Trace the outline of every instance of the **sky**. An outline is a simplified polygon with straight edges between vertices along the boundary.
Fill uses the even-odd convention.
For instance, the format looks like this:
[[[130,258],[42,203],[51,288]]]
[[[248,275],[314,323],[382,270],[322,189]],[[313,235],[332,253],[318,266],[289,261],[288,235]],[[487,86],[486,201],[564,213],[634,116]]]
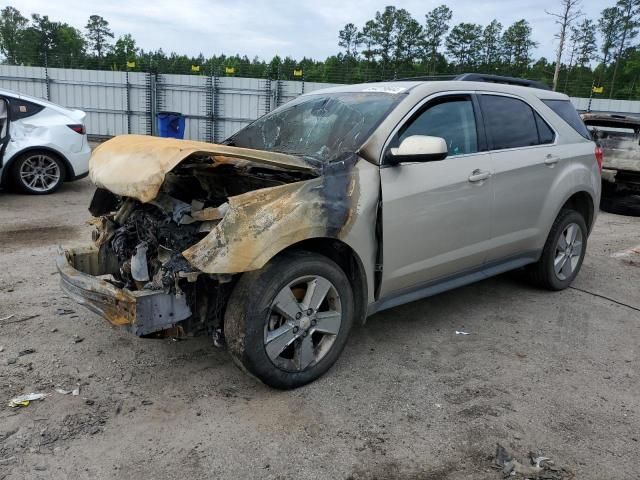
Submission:
[[[381,0],[273,0],[269,1],[229,0],[158,0],[141,2],[136,0],[87,0],[81,1],[49,0],[9,0],[7,3],[19,9],[24,16],[36,13],[49,16],[51,20],[64,22],[83,30],[90,14],[98,14],[107,19],[116,36],[131,32],[139,47],[150,50],[161,48],[166,52],[174,51],[189,55],[238,54],[270,60],[275,54],[300,59],[304,56],[322,60],[340,50],[337,44],[338,31],[348,22],[360,27],[388,4],[407,9],[423,25],[425,13],[446,2],[442,0]],[[471,22],[486,25],[495,17],[505,27],[522,18],[528,20],[533,30],[533,39],[540,44],[533,55],[554,59],[558,41],[553,37],[557,30],[554,20],[544,10],[559,12],[558,0],[479,0],[447,0],[446,4],[453,10],[452,25],[461,22]],[[587,17],[596,20],[603,8],[614,4],[614,0],[599,2],[592,0],[582,0],[581,7]]]

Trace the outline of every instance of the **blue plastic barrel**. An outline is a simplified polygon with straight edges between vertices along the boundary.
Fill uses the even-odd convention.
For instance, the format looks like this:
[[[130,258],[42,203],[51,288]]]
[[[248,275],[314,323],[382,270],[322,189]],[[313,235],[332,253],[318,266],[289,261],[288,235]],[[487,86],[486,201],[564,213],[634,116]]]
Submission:
[[[184,138],[185,122],[185,117],[181,113],[175,112],[168,112],[164,111],[162,112],[158,112],[157,117],[157,121],[158,135],[161,137],[182,139]]]

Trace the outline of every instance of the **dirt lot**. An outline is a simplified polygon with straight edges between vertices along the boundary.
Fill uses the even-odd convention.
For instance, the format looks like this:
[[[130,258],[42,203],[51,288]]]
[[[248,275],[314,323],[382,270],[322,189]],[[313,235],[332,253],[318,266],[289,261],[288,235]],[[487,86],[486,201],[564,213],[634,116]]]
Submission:
[[[48,478],[101,479],[269,478],[278,479],[501,479],[491,462],[498,441],[523,460],[529,451],[540,452],[581,479],[637,479],[640,468],[640,254],[615,254],[640,245],[640,219],[601,213],[589,245],[587,259],[573,289],[553,294],[531,288],[516,274],[505,275],[379,314],[354,330],[346,350],[334,368],[320,381],[292,392],[273,391],[239,372],[225,352],[214,348],[206,337],[182,341],[137,339],[111,327],[61,294],[54,265],[55,244],[84,244],[89,238],[87,205],[92,191],[88,180],[66,185],[54,196],[30,197],[0,193],[0,319],[0,326],[0,479]],[[49,396],[24,408],[8,408],[9,398],[29,392],[48,392]],[[80,396],[62,395],[54,390],[80,387]],[[455,330],[466,330],[471,336],[456,335]]]

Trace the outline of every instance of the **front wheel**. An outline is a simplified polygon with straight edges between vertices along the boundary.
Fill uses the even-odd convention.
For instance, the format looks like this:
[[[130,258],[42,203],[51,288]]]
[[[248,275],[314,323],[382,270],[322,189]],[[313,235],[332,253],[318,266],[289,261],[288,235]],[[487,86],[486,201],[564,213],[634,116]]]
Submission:
[[[237,364],[266,384],[276,388],[287,389],[299,387],[316,379],[326,372],[337,359],[344,347],[353,322],[354,304],[351,286],[346,276],[339,266],[324,256],[307,252],[290,252],[277,257],[260,270],[243,274],[236,286],[227,306],[225,317],[225,335],[230,353]]]
[[[561,290],[566,288],[573,282],[581,267],[586,250],[588,233],[585,221],[581,214],[573,210],[562,210],[556,219],[549,234],[539,261],[529,267],[529,275],[535,283],[550,290]]]

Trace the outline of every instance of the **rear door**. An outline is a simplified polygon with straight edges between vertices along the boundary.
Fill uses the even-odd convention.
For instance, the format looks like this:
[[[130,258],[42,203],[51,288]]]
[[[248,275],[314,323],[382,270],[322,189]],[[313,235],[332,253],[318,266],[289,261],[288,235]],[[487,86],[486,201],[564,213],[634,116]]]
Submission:
[[[490,234],[491,207],[493,195],[490,154],[486,150],[478,108],[471,93],[441,95],[428,99],[395,132],[387,148],[396,147],[403,138],[413,135],[425,135],[441,137],[447,142],[449,153],[445,160],[429,162],[413,162],[381,167],[383,246],[383,267],[380,293],[382,297],[413,289],[460,272],[481,266],[486,257]]]
[[[520,98],[503,94],[478,92],[478,97],[484,119],[488,145],[491,152],[493,171],[493,184],[495,198],[491,231],[492,247],[488,260],[502,260],[521,255],[535,255],[538,241],[541,235],[540,228],[545,200],[549,193],[558,170],[558,166],[564,159],[559,156],[558,149],[554,147],[556,133],[547,121],[528,103]]]

